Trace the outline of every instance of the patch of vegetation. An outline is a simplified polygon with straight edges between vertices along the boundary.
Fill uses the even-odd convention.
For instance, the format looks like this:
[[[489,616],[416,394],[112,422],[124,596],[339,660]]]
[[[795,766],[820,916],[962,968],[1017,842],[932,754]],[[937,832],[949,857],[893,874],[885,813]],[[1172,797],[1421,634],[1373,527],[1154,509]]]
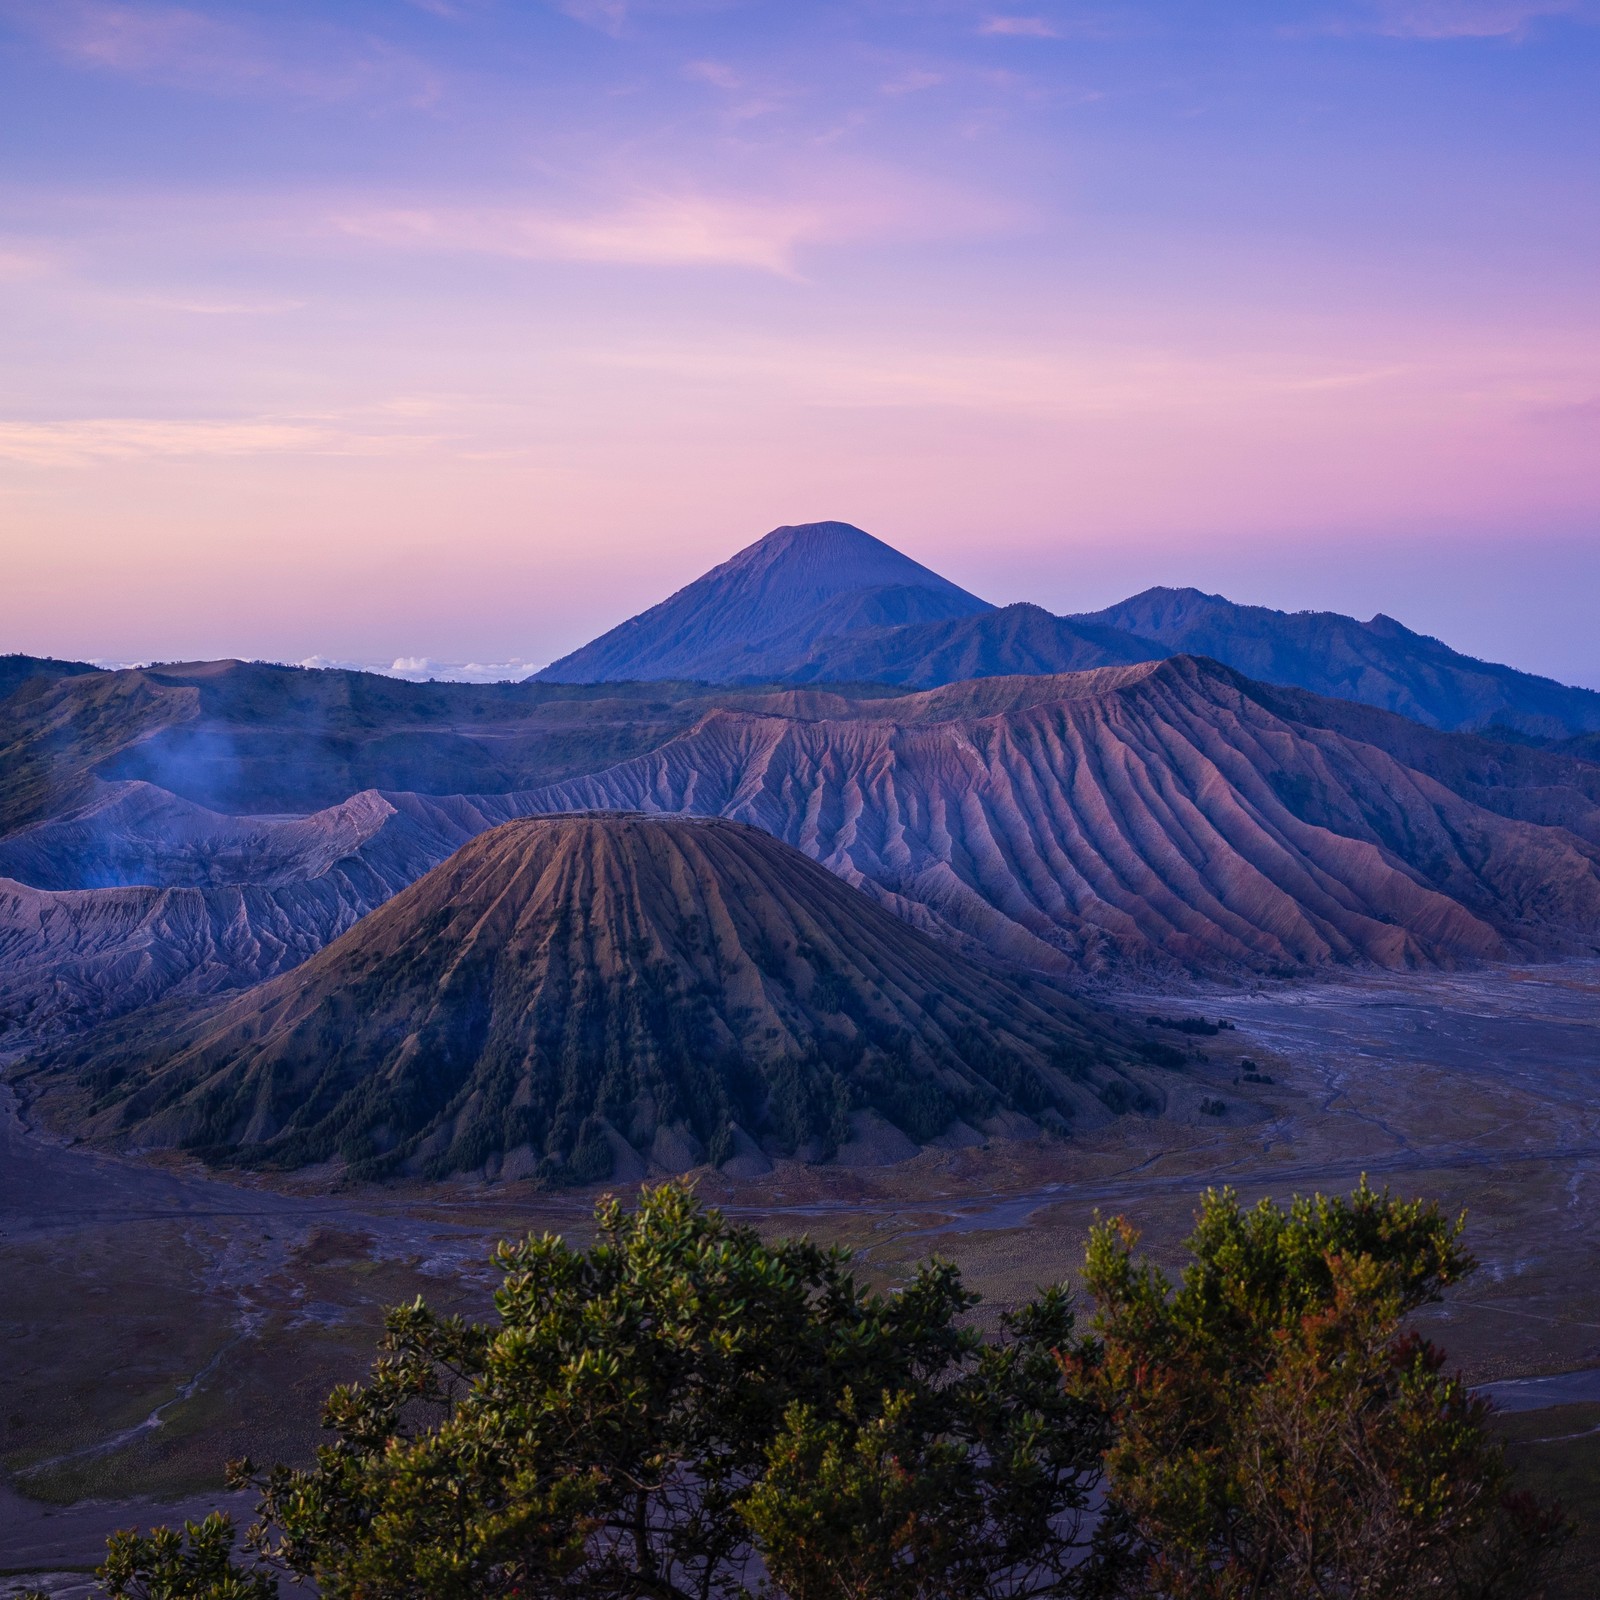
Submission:
[[[1167,1017],[1152,1015],[1146,1018],[1146,1025],[1198,1036],[1215,1036],[1221,1032],[1233,1029],[1234,1023],[1220,1019],[1214,1023],[1199,1017]]]
[[[496,1322],[437,1317],[420,1300],[390,1313],[383,1354],[367,1383],[334,1391],[324,1418],[335,1437],[309,1469],[234,1467],[233,1482],[259,1490],[262,1518],[240,1545],[228,1518],[113,1538],[103,1576],[112,1600],[272,1600],[287,1577],[333,1600],[476,1600],[536,1594],[583,1600],[734,1599],[759,1560],[775,1600],[1089,1600],[1305,1600],[1305,1596],[1525,1600],[1541,1595],[1566,1529],[1556,1509],[1515,1491],[1487,1412],[1404,1322],[1473,1269],[1459,1232],[1432,1204],[1400,1202],[1362,1185],[1349,1197],[1242,1208],[1231,1191],[1206,1194],[1178,1282],[1136,1256],[1137,1234],[1120,1218],[1091,1232],[1084,1277],[1096,1310],[1093,1330],[1080,1330],[1068,1291],[1054,1286],[1003,1318],[997,1339],[972,1325],[975,1300],[950,1264],[927,1263],[898,1294],[864,1291],[842,1254],[796,1240],[768,1245],[671,1185],[645,1191],[635,1212],[604,1203],[595,1247],[580,1253],[552,1235],[500,1247]]]
[[[1161,1041],[1140,1041],[1136,1048],[1140,1058],[1155,1066],[1168,1070],[1177,1071],[1183,1070],[1188,1064],[1188,1059],[1181,1050]]]
[[[1124,1079],[1115,1079],[1102,1085],[1098,1092],[1099,1100],[1116,1116],[1130,1113],[1151,1114],[1158,1108],[1154,1098],[1140,1087]]]
[[[1246,1212],[1231,1192],[1208,1191],[1186,1247],[1192,1261],[1176,1285],[1134,1255],[1138,1235],[1120,1219],[1092,1230],[1084,1280],[1099,1309],[1100,1341],[1076,1369],[1076,1389],[1115,1409],[1116,1431],[1105,1458],[1108,1497],[1129,1539],[1138,1585],[1121,1592],[1183,1600],[1242,1596],[1535,1596],[1566,1531],[1561,1512],[1514,1490],[1503,1453],[1487,1431],[1489,1407],[1446,1374],[1443,1352],[1404,1328],[1406,1317],[1474,1269],[1457,1223],[1448,1223],[1434,1204],[1397,1202],[1362,1183],[1348,1199],[1309,1197],[1282,1208],[1266,1201]]]

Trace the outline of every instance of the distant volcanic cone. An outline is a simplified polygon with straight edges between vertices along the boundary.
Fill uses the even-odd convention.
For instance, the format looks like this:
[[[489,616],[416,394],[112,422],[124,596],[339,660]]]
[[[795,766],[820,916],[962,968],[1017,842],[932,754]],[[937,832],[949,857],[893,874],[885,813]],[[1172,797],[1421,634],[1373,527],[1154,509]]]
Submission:
[[[1066,1130],[1160,1102],[1120,1026],[1048,983],[978,969],[779,840],[738,822],[583,814],[516,820],[481,835],[298,968],[170,1031],[147,1028],[118,1045],[97,1034],[39,1068],[34,1080],[71,1093],[81,1128],[140,1146],[180,1146],[215,1161],[289,1168],[340,1160],[355,1177],[472,1172],[571,1183],[683,1169],[703,1161],[762,1171],[771,1155],[882,1160],[939,1137],[971,1141],[982,1126]]]
[[[851,524],[829,521],[779,527],[662,601],[539,672],[539,680],[578,683],[626,680],[698,679],[715,682],[752,682],[780,676],[822,638],[987,613],[991,605]]]

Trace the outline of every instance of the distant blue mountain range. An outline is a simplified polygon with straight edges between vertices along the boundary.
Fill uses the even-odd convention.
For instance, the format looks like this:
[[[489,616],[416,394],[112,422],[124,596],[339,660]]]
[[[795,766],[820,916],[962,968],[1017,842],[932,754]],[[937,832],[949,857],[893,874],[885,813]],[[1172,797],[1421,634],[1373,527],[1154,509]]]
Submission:
[[[780,527],[655,606],[623,623],[535,675],[545,682],[588,683],[671,679],[723,683],[878,683],[927,688],[978,677],[1053,674],[1189,654],[1210,657],[1260,680],[1376,706],[1439,729],[1484,732],[1550,744],[1600,732],[1600,694],[1467,656],[1382,614],[1364,622],[1330,612],[1289,613],[1237,603],[1193,589],[1153,588],[1100,612],[1061,618],[1028,603],[995,608],[849,523],[824,522]]]

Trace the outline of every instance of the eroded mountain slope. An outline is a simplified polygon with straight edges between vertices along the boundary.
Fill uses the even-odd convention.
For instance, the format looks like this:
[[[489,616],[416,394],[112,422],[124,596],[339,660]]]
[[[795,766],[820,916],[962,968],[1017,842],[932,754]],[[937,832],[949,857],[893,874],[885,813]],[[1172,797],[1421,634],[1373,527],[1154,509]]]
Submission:
[[[83,803],[92,791],[96,765],[134,748],[163,730],[176,728],[200,715],[199,695],[192,686],[164,682],[140,672],[95,673],[62,677],[30,676],[0,703],[0,836]]]
[[[201,889],[142,886],[84,891],[43,891],[0,877],[0,1048],[12,1049],[126,1015],[164,1000],[189,999],[242,988],[299,965],[379,903],[354,892],[347,880],[330,876],[271,889],[240,885]]]
[[[1239,676],[1212,662],[1183,659],[1044,680],[995,680],[975,688],[990,704],[972,717],[957,715],[958,688],[935,691],[945,720],[926,721],[925,695],[882,702],[853,718],[812,721],[720,711],[653,754],[517,801],[553,809],[609,807],[738,817],[786,839],[835,871],[986,945],[1020,958],[1092,969],[1153,957],[1190,966],[1301,967],[1359,958],[1390,966],[1499,957],[1515,949],[1600,947],[1600,849],[1568,831],[1492,813],[1370,743],[1290,719]],[[1015,709],[988,709],[1010,687]]]
[[[696,722],[710,705],[767,706],[771,691],[679,684],[411,683],[362,672],[222,661],[91,673],[62,680],[34,677],[0,703],[0,836],[87,803],[100,781],[146,781],[208,808],[235,814],[305,813],[331,807],[369,787],[439,795],[506,792],[582,774],[649,750]]]
[[[0,1047],[121,1016],[161,1000],[207,995],[256,983],[298,964],[506,813],[487,814],[470,803],[364,792],[338,806],[305,817],[241,818],[215,813],[148,784],[93,784],[85,805],[0,840]]]
[[[1600,767],[1562,749],[1544,749],[1494,738],[1471,737],[1427,727],[1404,716],[1344,700],[1258,684],[1250,692],[1263,704],[1304,727],[1324,729],[1360,743],[1373,744],[1409,768],[1433,778],[1466,800],[1506,817],[1569,830],[1592,844],[1600,845]]]
[[[305,819],[220,816],[143,785],[101,786],[86,806],[0,842],[0,874],[26,882],[0,896],[0,1023],[8,1041],[118,1015],[152,1000],[242,986],[287,969],[485,829],[518,816],[578,807],[737,817],[784,838],[920,927],[1037,966],[1095,972],[1130,963],[1203,971],[1290,969],[1358,959],[1392,966],[1595,949],[1599,935],[1600,771],[1554,754],[1429,729],[1389,713],[1253,683],[1211,662],[1181,661],[1052,677],[988,678],[880,700],[806,688],[740,697],[653,752],[575,782],[502,795],[446,796],[367,792]]]
[[[484,834],[303,965],[212,1012],[88,1042],[29,1077],[75,1102],[74,1125],[94,1133],[286,1167],[339,1159],[363,1175],[488,1169],[564,1182],[685,1167],[701,1159],[762,1161],[762,1151],[825,1158],[847,1144],[975,1137],[975,1125],[1022,1114],[1060,1132],[1160,1100],[1125,1028],[1045,982],[1022,983],[971,965],[766,833],[725,821],[571,816],[515,821]]]

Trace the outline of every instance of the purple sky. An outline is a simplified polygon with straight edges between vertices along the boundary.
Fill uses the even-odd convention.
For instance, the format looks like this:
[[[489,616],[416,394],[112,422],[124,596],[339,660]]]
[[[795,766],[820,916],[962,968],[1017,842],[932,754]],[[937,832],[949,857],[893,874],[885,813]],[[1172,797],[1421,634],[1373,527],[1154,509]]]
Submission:
[[[1600,685],[1600,0],[1334,0],[986,5],[957,0],[569,0],[281,0],[183,5],[127,0],[0,0],[0,648],[107,659],[219,655],[542,663],[646,605],[780,521],[851,519],[990,599],[1087,610],[1153,583],[1187,583],[1272,605],[1389,613],[1477,654]]]

